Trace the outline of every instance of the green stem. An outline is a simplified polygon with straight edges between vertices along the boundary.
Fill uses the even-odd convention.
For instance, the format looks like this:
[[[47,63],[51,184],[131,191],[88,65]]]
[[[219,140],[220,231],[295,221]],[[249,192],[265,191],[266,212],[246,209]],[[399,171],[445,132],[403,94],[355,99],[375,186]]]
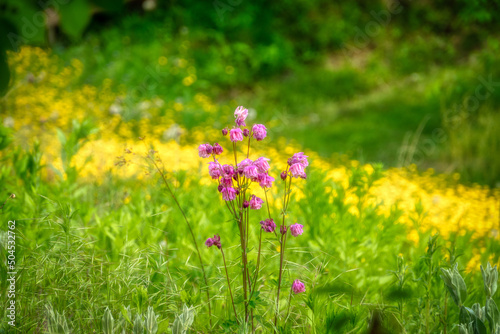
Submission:
[[[221,251],[223,259],[228,285],[229,290],[232,304],[236,320],[237,324],[239,324],[236,309],[234,302],[233,295],[231,290],[231,286],[229,277],[224,253],[222,248],[221,246]]]
[[[257,258],[256,271],[254,275],[252,291],[252,293],[255,291],[257,279],[258,279],[259,268],[260,264],[261,250],[262,232],[262,227],[260,230],[259,243],[258,254]]]
[[[287,315],[286,313],[285,321],[287,320],[289,315],[291,303],[292,293],[292,288],[290,288],[290,292],[288,304]]]

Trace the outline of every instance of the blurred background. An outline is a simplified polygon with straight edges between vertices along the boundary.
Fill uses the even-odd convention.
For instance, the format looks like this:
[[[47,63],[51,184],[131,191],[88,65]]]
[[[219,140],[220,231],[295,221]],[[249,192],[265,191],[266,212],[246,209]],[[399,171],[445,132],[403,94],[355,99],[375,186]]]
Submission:
[[[127,0],[0,0],[0,68],[1,77],[3,126],[17,130],[28,129],[25,141],[37,133],[32,127],[70,127],[72,122],[61,121],[65,113],[90,120],[97,128],[109,118],[121,115],[115,126],[128,126],[135,137],[142,134],[137,124],[149,123],[164,126],[159,132],[164,140],[192,141],[189,131],[202,126],[221,129],[220,115],[229,115],[238,104],[250,108],[252,115],[271,127],[274,138],[293,135],[298,144],[325,157],[340,153],[363,162],[380,162],[387,166],[407,166],[414,164],[420,169],[432,168],[439,172],[459,173],[462,183],[477,183],[498,187],[500,130],[500,42],[499,38],[500,0],[379,1],[257,1],[235,0],[196,1]],[[87,106],[88,96],[72,111],[54,107],[69,90],[75,92],[83,87],[95,89],[95,102]],[[41,96],[34,102],[16,102],[27,85],[34,85]],[[65,75],[69,78],[46,87],[45,77]],[[49,106],[38,111],[34,105],[44,103]]]

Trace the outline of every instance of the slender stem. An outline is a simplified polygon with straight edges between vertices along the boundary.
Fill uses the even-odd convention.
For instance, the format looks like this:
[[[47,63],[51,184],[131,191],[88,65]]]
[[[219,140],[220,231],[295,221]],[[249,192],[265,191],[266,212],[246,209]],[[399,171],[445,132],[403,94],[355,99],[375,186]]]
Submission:
[[[248,142],[247,155],[247,160],[249,157],[250,145],[251,135],[252,137],[252,132],[250,131],[248,138]]]
[[[267,188],[264,188],[265,195],[266,199],[266,203],[269,217],[270,220],[271,218],[269,203],[267,193]]]
[[[282,277],[283,266],[286,243],[286,236],[287,236],[286,232],[281,236],[280,247],[280,262],[279,275],[277,295],[276,299],[276,303],[275,326],[277,326],[279,313],[279,301],[281,285]],[[287,189],[286,179],[285,181],[285,191],[283,201],[283,205],[284,205],[282,213],[283,216],[280,231],[282,231],[285,227],[285,220],[287,212],[287,208],[289,203],[291,190],[291,181],[292,177],[291,175],[287,177],[291,178],[290,179],[288,185],[288,193]]]
[[[240,235],[240,241],[242,249],[243,274],[242,276],[243,282],[244,297],[245,313],[245,321],[247,321],[248,311],[247,289],[247,280],[246,276],[247,272],[246,257],[245,239],[244,232],[244,228],[240,217],[239,223]]]
[[[447,334],[447,304],[448,296],[448,292],[446,289],[445,293],[444,310],[444,328],[443,333],[446,334]]]
[[[234,302],[233,295],[231,289],[230,279],[229,278],[228,271],[225,258],[225,255],[221,246],[221,251],[223,259],[228,285],[229,290],[232,304],[236,320],[237,324],[239,324],[236,309]]]
[[[282,278],[283,264],[285,247],[286,239],[286,234],[282,234],[281,238],[280,257],[280,264],[279,275],[278,286],[276,302],[276,307],[275,322],[275,326],[277,326],[279,311],[279,300],[281,285]]]
[[[290,291],[288,303],[288,307],[285,319],[285,323],[288,318],[290,310],[291,303],[292,293],[292,288],[290,288]]]
[[[262,227],[260,230],[259,243],[258,254],[257,258],[256,271],[254,275],[252,291],[252,294],[255,290],[256,284],[258,277],[260,262],[261,250],[262,232]]]
[[[165,175],[159,167],[157,163],[153,157],[149,157],[150,159],[161,176],[163,181],[167,188],[174,201],[182,214],[190,232],[191,236],[197,252],[201,267],[206,287],[207,300],[209,313],[209,317],[210,327],[212,327],[212,322],[211,307],[209,289],[208,281],[206,275],[204,268],[204,264],[201,255],[194,233],[185,213],[169,185]]]
[[[235,169],[237,166],[237,155],[236,146],[236,142],[233,142],[233,149],[235,160]]]

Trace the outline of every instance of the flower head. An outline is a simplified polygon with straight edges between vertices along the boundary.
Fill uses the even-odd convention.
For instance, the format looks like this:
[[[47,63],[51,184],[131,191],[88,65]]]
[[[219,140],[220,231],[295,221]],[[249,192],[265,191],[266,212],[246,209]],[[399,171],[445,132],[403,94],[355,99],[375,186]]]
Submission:
[[[252,160],[248,159],[244,159],[239,163],[237,165],[237,171],[240,175],[244,173],[244,169],[248,166],[252,165],[253,164]]]
[[[248,109],[247,109],[242,106],[238,106],[240,107],[237,107],[234,113],[235,119],[236,124],[239,126],[246,126],[245,121],[248,115]]]
[[[262,199],[254,195],[253,194],[249,202],[250,209],[256,210],[261,208],[263,203],[264,203]]]
[[[225,176],[220,179],[220,184],[224,187],[232,187],[232,178],[227,176]]]
[[[213,246],[213,240],[212,238],[208,238],[205,242],[205,244],[208,248],[209,247]]]
[[[234,169],[235,168],[231,165],[230,165],[227,164],[222,166],[222,171],[224,175],[230,178],[235,174]]]
[[[305,179],[307,176],[304,170],[304,166],[300,163],[295,163],[291,165],[290,170],[291,175],[296,178],[299,177]]]
[[[230,132],[230,140],[233,142],[242,141],[243,139],[243,137],[242,130],[238,128],[234,129],[231,129]]]
[[[221,249],[220,235],[219,237],[218,233],[216,236],[215,234],[213,238],[208,238],[205,243],[205,244],[207,247],[216,246],[220,249]]]
[[[309,165],[308,160],[307,161],[308,156],[305,156],[303,152],[300,152],[295,154],[290,158],[288,159],[288,163],[291,167],[294,164],[299,163],[305,168]]]
[[[297,223],[290,226],[290,231],[293,236],[296,237],[300,235],[302,235],[303,231],[303,225]]]
[[[212,178],[213,179],[218,179],[221,175],[221,165],[217,162],[209,162],[209,174]]]
[[[231,187],[224,187],[221,192],[222,194],[223,200],[230,201],[231,201],[237,198],[236,197],[237,193],[235,189]]]
[[[252,128],[253,135],[256,140],[259,141],[263,140],[267,135],[266,127],[264,125],[260,124],[255,124]]]
[[[223,128],[222,131],[222,135],[225,136],[228,134],[228,129],[227,128]]]
[[[243,131],[243,135],[244,137],[248,137],[250,133],[249,129],[245,128]]]
[[[215,155],[219,155],[223,152],[223,148],[217,143],[216,142],[213,146],[213,152]]]
[[[276,228],[276,224],[274,223],[273,219],[270,218],[260,222],[261,225],[263,230],[270,233],[274,232],[275,228]]]
[[[213,151],[213,147],[209,144],[200,144],[198,148],[200,157],[205,158],[210,157]]]
[[[272,183],[275,179],[267,174],[265,173],[260,173],[259,175],[258,173],[257,181],[259,182],[260,186],[264,188],[265,187],[269,188],[272,187]]]
[[[258,170],[256,166],[254,165],[250,165],[244,168],[244,173],[245,177],[249,179],[253,179],[258,177]]]
[[[245,200],[243,203],[243,208],[245,208],[245,209],[249,207],[250,204],[249,201]]]
[[[295,294],[299,294],[300,293],[305,292],[305,285],[298,279],[294,281],[292,285],[292,289]]]
[[[258,159],[254,161],[254,164],[257,168],[259,173],[266,173],[270,168],[268,161],[270,161],[270,159],[262,157],[259,157]]]

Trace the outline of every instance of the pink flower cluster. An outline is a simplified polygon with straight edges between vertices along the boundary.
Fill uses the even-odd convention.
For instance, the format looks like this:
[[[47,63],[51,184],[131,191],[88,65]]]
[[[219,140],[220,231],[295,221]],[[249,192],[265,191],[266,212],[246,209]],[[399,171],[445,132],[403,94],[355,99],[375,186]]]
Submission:
[[[207,158],[211,156],[219,155],[223,152],[223,148],[217,143],[216,142],[213,146],[207,143],[208,144],[203,144],[199,145],[198,149],[199,153],[199,156],[203,158]]]
[[[229,130],[230,140],[233,142],[243,141],[243,137],[248,137],[251,133],[257,141],[262,141],[267,135],[267,130],[265,126],[261,124],[254,124],[251,131],[246,128],[242,130],[240,127],[245,127],[246,125],[245,121],[248,116],[248,110],[242,106],[236,108],[234,113],[236,128]],[[228,128],[222,129],[222,134],[225,136],[228,132]]]
[[[205,244],[207,247],[216,246],[220,249],[221,249],[221,246],[220,237],[217,233],[213,238],[208,238],[205,243]]]

